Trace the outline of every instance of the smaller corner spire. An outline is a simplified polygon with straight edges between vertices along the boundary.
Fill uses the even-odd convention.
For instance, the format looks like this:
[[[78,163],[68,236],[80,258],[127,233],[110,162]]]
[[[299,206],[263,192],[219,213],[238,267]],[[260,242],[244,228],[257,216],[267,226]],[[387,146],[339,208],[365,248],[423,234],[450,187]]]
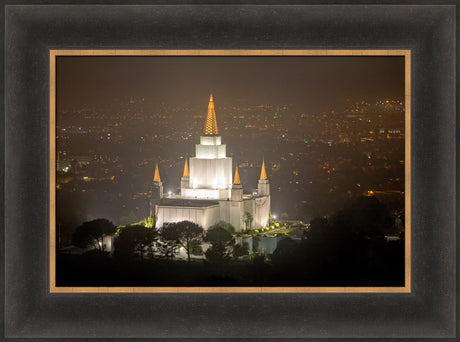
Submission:
[[[158,166],[158,163],[156,163],[154,175],[153,182],[161,182]]]
[[[264,158],[263,161],[261,169],[260,179],[263,180],[268,179],[265,168]]]
[[[183,177],[189,177],[189,171],[187,159],[185,159],[185,161],[183,173]]]
[[[241,185],[241,183],[239,175],[238,166],[236,166],[235,171],[234,181],[233,184],[236,185]]]

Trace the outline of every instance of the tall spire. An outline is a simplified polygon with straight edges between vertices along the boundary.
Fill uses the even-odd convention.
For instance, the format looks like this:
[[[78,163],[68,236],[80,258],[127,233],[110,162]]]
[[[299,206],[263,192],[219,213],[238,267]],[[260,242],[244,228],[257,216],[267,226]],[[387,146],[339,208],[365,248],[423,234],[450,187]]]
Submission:
[[[189,177],[189,171],[187,159],[185,159],[184,169],[183,173],[183,177]]]
[[[233,184],[236,185],[241,185],[240,179],[239,175],[238,166],[236,166],[234,180]]]
[[[158,163],[156,163],[154,175],[153,181],[156,182],[161,182],[158,166]]]
[[[267,176],[265,168],[264,159],[262,165],[261,170],[260,179],[267,179]]]
[[[217,135],[218,131],[216,117],[214,106],[213,97],[211,93],[210,97],[206,119],[204,130],[204,135]]]

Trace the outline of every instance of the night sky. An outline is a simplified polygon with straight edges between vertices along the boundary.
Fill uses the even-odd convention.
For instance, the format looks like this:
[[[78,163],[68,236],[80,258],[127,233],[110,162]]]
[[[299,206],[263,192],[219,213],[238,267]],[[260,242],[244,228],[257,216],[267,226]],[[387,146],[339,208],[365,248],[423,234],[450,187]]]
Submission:
[[[202,106],[206,102],[210,92],[214,93],[217,106],[233,105],[242,100],[251,105],[260,104],[292,104],[309,113],[325,110],[343,108],[347,99],[355,100],[364,99],[371,103],[377,100],[387,98],[403,100],[404,92],[404,57],[291,57],[197,57],[75,57],[59,57],[57,61],[57,79],[58,111],[72,107],[103,104],[118,97],[133,96],[144,96],[150,103],[163,102],[172,105],[183,105]]]

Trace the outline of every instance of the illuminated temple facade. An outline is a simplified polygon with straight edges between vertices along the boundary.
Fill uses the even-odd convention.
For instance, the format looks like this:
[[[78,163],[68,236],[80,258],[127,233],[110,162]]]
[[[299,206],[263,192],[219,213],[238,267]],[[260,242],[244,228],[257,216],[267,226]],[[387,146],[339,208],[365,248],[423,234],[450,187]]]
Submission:
[[[161,227],[163,223],[176,222],[187,220],[197,223],[206,229],[221,221],[229,223],[235,227],[236,231],[244,231],[248,215],[252,217],[251,228],[255,229],[267,226],[269,222],[270,202],[270,186],[263,161],[258,182],[258,192],[251,194],[243,194],[243,189],[240,179],[237,165],[233,176],[232,158],[226,156],[226,145],[222,143],[218,130],[213,98],[211,94],[209,102],[205,125],[203,134],[200,138],[200,143],[195,146],[195,157],[191,157],[189,163],[185,160],[183,175],[181,179],[180,195],[168,196],[163,194],[163,188],[157,164],[155,168],[154,177],[149,193],[150,209],[150,215],[156,217],[156,226]]]

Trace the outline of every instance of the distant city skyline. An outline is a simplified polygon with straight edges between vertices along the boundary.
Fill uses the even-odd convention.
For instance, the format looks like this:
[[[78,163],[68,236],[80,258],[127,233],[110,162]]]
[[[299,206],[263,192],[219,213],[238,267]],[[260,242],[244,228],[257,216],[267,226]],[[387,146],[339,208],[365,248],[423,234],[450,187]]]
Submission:
[[[234,105],[240,101],[256,104],[279,104],[290,103],[307,112],[316,112],[333,109],[342,110],[348,98],[352,101],[363,98],[371,102],[387,98],[404,100],[404,56],[353,56],[327,57],[321,56],[293,57],[252,56],[248,57],[220,56],[137,57],[119,56],[67,56],[57,58],[57,98],[58,112],[68,108],[86,105],[103,105],[117,97],[136,96],[144,97],[148,103],[188,104],[193,107],[202,106],[203,101],[212,91],[216,100],[216,105],[225,106]]]
[[[68,56],[57,58],[56,86],[57,104],[56,126],[57,168],[57,184],[61,201],[76,209],[80,221],[87,216],[108,218],[117,224],[127,223],[131,218],[143,219],[148,215],[146,194],[152,180],[154,167],[158,163],[166,193],[178,194],[185,160],[195,155],[194,148],[203,132],[210,92],[214,99],[219,133],[227,145],[227,154],[239,168],[239,173],[245,192],[250,193],[256,188],[263,157],[272,188],[272,211],[280,215],[285,212],[292,218],[308,221],[314,214],[329,215],[354,198],[374,194],[382,195],[394,211],[400,212],[403,208],[404,185],[405,93],[405,56],[283,57],[176,57],[120,57]]]

